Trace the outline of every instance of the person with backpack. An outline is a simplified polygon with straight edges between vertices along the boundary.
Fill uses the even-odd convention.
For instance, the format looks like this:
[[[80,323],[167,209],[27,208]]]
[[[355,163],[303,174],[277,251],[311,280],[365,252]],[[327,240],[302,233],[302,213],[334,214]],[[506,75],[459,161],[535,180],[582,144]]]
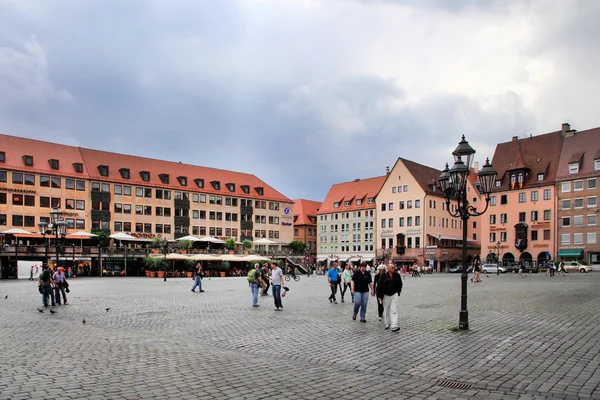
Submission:
[[[263,283],[262,275],[262,271],[260,270],[260,266],[257,262],[253,269],[248,272],[247,279],[252,295],[252,299],[253,307],[259,307],[258,300],[259,287],[261,287]]]

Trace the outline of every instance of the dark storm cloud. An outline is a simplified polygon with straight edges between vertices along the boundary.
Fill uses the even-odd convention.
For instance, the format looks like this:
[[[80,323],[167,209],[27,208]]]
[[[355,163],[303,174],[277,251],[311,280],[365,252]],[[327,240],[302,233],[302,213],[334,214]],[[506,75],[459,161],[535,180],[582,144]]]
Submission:
[[[560,2],[497,2],[428,0],[422,1],[177,1],[90,1],[60,0],[40,3],[0,0],[0,132],[132,154],[254,173],[289,197],[323,198],[332,183],[383,174],[399,155],[441,169],[463,133],[482,157],[492,156],[495,144],[515,136],[558,129],[564,117],[592,123],[587,102],[597,87],[576,78],[596,70],[599,59],[590,52],[600,31],[594,23],[599,7],[583,3],[566,13]],[[574,85],[582,106],[568,108],[554,92]],[[579,69],[572,55],[590,53],[588,65]],[[546,23],[557,28],[551,33],[543,34]]]

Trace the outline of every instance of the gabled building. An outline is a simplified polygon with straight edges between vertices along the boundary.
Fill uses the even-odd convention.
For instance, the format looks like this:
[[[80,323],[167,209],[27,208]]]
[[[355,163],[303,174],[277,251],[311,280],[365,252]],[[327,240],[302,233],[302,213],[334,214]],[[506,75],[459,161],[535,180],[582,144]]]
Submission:
[[[430,265],[440,271],[444,271],[446,267],[462,263],[462,219],[454,218],[449,214],[445,198],[438,185],[437,180],[442,171],[399,157],[392,169],[388,174],[376,199],[377,209],[377,257],[381,260],[390,260],[397,265]],[[468,264],[480,255],[478,217],[469,219],[468,242]],[[470,203],[475,206],[485,206],[475,185],[477,171],[475,169],[469,176],[467,187]],[[448,205],[452,211],[456,212],[456,203],[452,202]],[[471,179],[475,175],[475,181]]]
[[[598,221],[600,210],[598,203],[600,192],[598,181],[600,177],[600,128],[577,132],[567,127],[558,168],[556,189],[558,197],[558,246],[557,259],[584,261],[589,264],[600,264],[600,245],[598,241]]]
[[[294,200],[294,214],[293,218],[294,236],[294,240],[303,242],[307,245],[306,252],[306,264],[311,265],[316,263],[317,251],[317,226],[318,212],[322,203],[320,202],[303,199]]]
[[[564,138],[570,130],[569,124],[564,124],[560,131],[521,138],[515,136],[508,142],[497,144],[492,163],[498,173],[494,191],[490,197],[490,207],[481,220],[482,230],[482,256],[489,262],[495,262],[499,258],[505,264],[511,264],[521,261],[527,265],[542,264],[557,256],[556,241],[557,233],[555,183]]]
[[[359,179],[349,182],[334,184],[329,191],[318,212],[318,243],[317,260],[322,263],[334,261],[358,263],[362,261],[373,264],[375,256],[376,232],[375,224],[376,218],[376,198],[386,177],[381,176],[367,179]]]

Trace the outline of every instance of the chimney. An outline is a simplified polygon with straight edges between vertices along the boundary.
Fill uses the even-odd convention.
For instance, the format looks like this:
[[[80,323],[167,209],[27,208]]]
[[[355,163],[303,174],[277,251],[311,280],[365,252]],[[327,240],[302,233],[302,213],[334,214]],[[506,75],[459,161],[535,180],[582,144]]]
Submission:
[[[479,165],[478,161],[475,161],[473,164],[473,172],[477,174],[479,171]]]
[[[562,134],[564,135],[571,130],[570,125],[569,123],[563,123],[562,126]]]
[[[389,175],[390,174],[390,170],[389,166],[386,166],[386,175]]]
[[[518,141],[518,136],[513,136],[512,139],[512,141]]]
[[[354,182],[358,182],[361,180],[357,178],[357,179],[354,180]]]

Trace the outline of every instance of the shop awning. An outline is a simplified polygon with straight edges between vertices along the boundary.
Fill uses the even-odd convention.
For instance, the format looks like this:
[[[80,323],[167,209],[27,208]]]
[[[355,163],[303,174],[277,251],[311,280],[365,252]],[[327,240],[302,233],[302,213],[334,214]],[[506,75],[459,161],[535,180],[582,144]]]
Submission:
[[[322,262],[322,261],[326,261],[327,259],[327,257],[321,257],[317,258],[317,261]]]
[[[558,251],[558,257],[582,258],[583,258],[584,249],[564,249]]]
[[[364,260],[362,261],[367,262],[371,262],[373,259],[373,257],[367,257],[362,259]]]
[[[353,257],[348,260],[351,262],[357,262],[361,260],[361,258],[359,257]]]

